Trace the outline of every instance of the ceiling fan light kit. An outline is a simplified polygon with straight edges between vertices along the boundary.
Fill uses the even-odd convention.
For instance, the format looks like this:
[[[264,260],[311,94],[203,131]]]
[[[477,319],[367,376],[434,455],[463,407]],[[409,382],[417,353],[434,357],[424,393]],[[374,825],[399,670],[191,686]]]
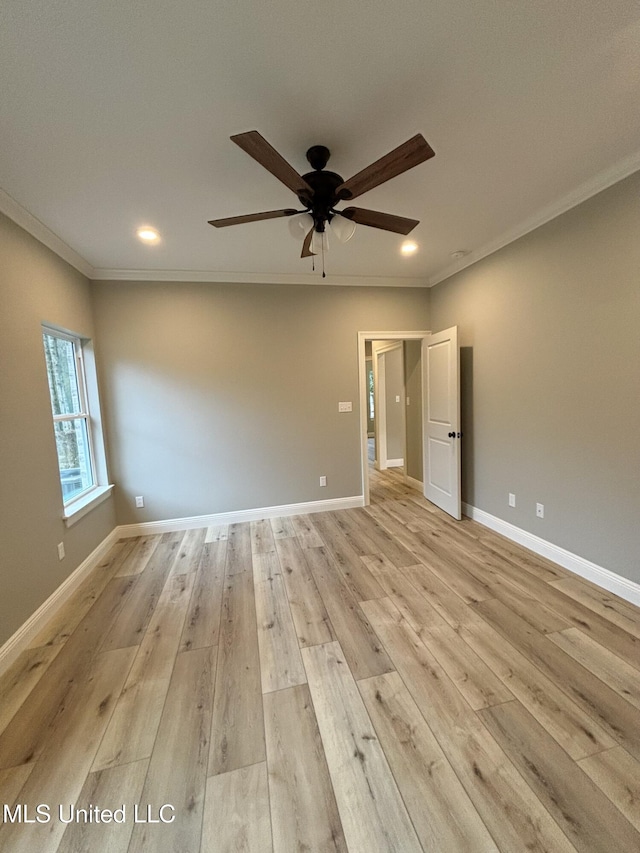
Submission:
[[[310,213],[304,211],[299,213],[297,212],[289,218],[288,226],[291,236],[302,241],[308,232],[314,225],[314,220]]]
[[[344,243],[348,242],[352,237],[356,230],[356,223],[352,220],[346,217],[340,212],[335,212],[329,223],[329,227],[331,231],[335,235],[339,242]]]
[[[319,255],[328,252],[329,248],[329,236],[327,230],[321,232],[314,229],[311,232],[311,243],[309,249],[312,255]]]
[[[420,133],[416,135],[346,181],[337,173],[324,169],[331,155],[327,146],[315,145],[308,149],[306,157],[313,170],[301,176],[267,141],[256,130],[231,136],[231,140],[295,193],[303,210],[290,208],[212,220],[208,223],[219,228],[243,223],[290,216],[289,229],[292,236],[303,240],[301,257],[311,257],[328,251],[328,231],[340,242],[347,242],[353,235],[358,224],[396,233],[407,235],[420,223],[416,220],[358,207],[348,207],[337,211],[336,205],[359,196],[433,157],[435,153]]]

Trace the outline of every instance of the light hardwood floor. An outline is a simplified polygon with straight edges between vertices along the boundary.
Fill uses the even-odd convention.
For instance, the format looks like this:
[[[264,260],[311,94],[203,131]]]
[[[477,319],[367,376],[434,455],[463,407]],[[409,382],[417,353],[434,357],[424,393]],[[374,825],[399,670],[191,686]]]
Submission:
[[[371,474],[371,507],[121,540],[0,681],[0,802],[10,807],[0,828],[0,850],[10,853],[164,851],[400,853],[447,853],[600,851],[610,853],[640,850],[640,610],[468,520],[454,522],[405,485],[400,470]],[[96,810],[123,808],[125,822],[96,822]],[[94,820],[65,823],[74,804]],[[51,821],[38,823],[36,806],[50,805]]]

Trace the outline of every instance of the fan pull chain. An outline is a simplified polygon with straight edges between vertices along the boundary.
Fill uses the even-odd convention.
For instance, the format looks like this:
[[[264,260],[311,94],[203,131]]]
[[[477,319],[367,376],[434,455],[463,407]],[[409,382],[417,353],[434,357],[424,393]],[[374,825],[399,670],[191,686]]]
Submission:
[[[321,246],[322,246],[322,278],[326,278],[325,269],[325,254],[324,250],[325,246],[325,239],[324,234],[323,234]]]

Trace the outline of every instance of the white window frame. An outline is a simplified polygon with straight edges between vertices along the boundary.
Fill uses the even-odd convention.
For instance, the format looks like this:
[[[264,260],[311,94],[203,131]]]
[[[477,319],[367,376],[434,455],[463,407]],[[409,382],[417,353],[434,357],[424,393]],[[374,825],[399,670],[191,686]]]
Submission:
[[[85,420],[91,481],[91,485],[69,498],[65,499],[60,478],[60,485],[63,504],[63,517],[68,527],[72,525],[110,495],[113,485],[107,485],[106,470],[106,461],[103,444],[95,368],[92,358],[92,370],[88,371],[84,351],[90,347],[91,341],[67,330],[43,323],[41,333],[64,340],[72,343],[75,363],[80,411],[61,415],[52,414],[53,425],[59,422]]]

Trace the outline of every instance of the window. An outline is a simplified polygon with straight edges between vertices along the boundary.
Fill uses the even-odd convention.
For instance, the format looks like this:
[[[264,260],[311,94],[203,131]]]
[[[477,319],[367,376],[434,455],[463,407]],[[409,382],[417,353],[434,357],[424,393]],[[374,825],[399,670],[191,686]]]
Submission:
[[[73,501],[96,485],[95,466],[91,442],[91,427],[87,401],[82,343],[80,338],[46,328],[43,332],[44,347],[62,492],[65,505]]]
[[[67,526],[72,525],[110,496],[113,486],[108,484],[107,471],[97,386],[96,366],[91,341],[68,332],[43,325],[43,343],[50,395],[64,509],[63,517]]]

